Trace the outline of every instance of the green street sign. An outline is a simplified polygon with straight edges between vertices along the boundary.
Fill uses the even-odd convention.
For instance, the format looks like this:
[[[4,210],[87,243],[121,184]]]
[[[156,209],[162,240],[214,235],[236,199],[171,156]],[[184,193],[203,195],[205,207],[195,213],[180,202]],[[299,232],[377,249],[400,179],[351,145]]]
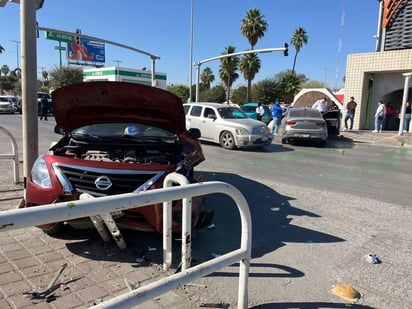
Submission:
[[[55,40],[57,41],[70,43],[73,42],[73,37],[74,36],[61,33],[46,31],[45,33],[45,37],[46,39]]]

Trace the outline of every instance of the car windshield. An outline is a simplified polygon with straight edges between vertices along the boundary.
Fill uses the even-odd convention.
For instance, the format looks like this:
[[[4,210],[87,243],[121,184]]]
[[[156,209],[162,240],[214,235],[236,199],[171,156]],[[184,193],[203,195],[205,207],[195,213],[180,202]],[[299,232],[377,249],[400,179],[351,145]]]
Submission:
[[[241,106],[241,108],[244,112],[249,113],[255,113],[256,111],[256,107],[254,106]]]
[[[101,123],[81,127],[72,131],[72,136],[76,138],[80,138],[113,139],[122,140],[126,139],[141,140],[159,140],[173,142],[176,138],[175,134],[166,130],[156,127],[141,124],[129,123]]]
[[[243,112],[240,108],[234,107],[221,107],[217,109],[219,113],[220,116],[224,119],[239,119],[250,118],[248,115]]]

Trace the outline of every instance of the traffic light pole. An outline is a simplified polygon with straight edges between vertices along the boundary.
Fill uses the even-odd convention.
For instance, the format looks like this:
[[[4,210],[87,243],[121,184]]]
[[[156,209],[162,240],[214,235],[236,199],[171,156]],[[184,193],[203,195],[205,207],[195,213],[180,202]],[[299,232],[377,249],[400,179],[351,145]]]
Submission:
[[[288,44],[286,43],[285,42],[284,47],[280,48],[271,48],[255,50],[251,50],[222,55],[214,57],[199,61],[194,63],[193,66],[196,66],[196,72],[197,76],[196,85],[196,102],[200,101],[199,100],[199,90],[200,72],[200,68],[201,64],[212,61],[228,57],[240,55],[254,53],[265,53],[277,51],[283,51],[285,56],[289,55],[288,54]],[[229,97],[228,100],[230,99]]]

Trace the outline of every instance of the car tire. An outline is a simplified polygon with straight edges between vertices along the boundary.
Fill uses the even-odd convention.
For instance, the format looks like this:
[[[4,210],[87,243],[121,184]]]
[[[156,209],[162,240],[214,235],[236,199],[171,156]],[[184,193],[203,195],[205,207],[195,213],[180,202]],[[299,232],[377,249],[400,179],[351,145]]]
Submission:
[[[219,143],[220,141],[220,144],[224,149],[231,150],[235,148],[235,143],[234,138],[232,133],[228,131],[223,131],[220,136]]]
[[[287,142],[286,138],[282,137],[281,138],[281,144],[286,144]]]

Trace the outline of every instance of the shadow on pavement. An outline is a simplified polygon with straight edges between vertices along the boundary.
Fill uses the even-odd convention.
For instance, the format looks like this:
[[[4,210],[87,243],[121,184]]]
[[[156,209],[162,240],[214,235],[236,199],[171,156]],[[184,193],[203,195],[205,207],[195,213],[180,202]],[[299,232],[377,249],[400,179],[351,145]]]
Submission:
[[[228,173],[201,172],[207,181],[220,181],[228,183],[234,186],[243,194],[247,201],[251,212],[253,229],[252,252],[252,258],[260,257],[285,245],[289,242],[306,243],[323,243],[340,242],[345,240],[336,236],[293,225],[291,216],[301,216],[318,217],[317,214],[292,207],[289,202],[293,198],[281,195],[271,188],[256,181]],[[146,261],[151,261],[162,264],[162,235],[155,233],[151,233],[128,231],[121,231],[128,246],[125,251],[118,249],[115,243],[104,244],[98,233],[94,230],[77,230],[69,229],[58,237],[68,240],[67,247],[73,253],[96,260],[114,261],[135,263],[137,258],[142,258]],[[206,204],[209,210],[214,211],[213,227],[193,231],[192,244],[192,266],[210,259],[214,256],[224,254],[240,247],[240,217],[239,212],[233,200],[228,196],[221,194],[210,194],[205,197]],[[177,267],[180,260],[181,249],[179,239],[181,235],[174,235],[173,252],[173,266]],[[298,270],[289,269],[289,274],[302,275]],[[273,264],[265,266],[275,268],[288,267]]]
[[[283,309],[287,308],[306,309],[310,309],[331,308],[341,308],[364,309],[374,309],[373,307],[357,304],[340,303],[326,302],[283,302],[281,303],[275,303],[263,304],[252,307],[249,309]]]

